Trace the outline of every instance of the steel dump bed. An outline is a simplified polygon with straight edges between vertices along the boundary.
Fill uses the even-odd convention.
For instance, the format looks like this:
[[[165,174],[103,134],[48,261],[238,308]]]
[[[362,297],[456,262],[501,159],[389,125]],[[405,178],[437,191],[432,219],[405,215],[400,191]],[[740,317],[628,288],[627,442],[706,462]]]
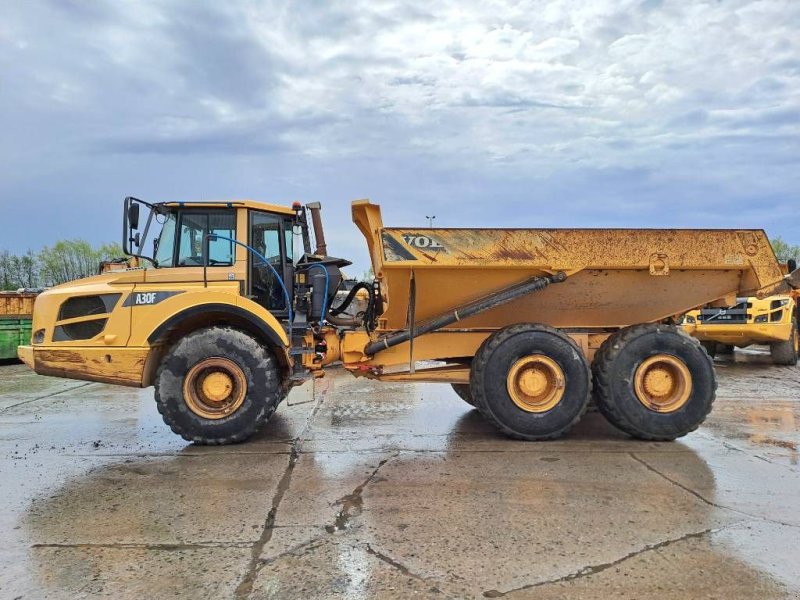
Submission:
[[[408,321],[411,277],[415,287],[415,318],[422,321],[531,277],[564,272],[566,281],[448,326],[452,328],[495,328],[518,322],[538,322],[561,328],[617,328],[637,323],[655,322],[720,299],[771,292],[783,285],[784,276],[764,230],[592,229],[466,229],[384,228],[379,207],[366,201],[353,202],[353,218],[366,238],[376,276],[381,280],[387,300],[383,326],[388,330],[405,328]]]

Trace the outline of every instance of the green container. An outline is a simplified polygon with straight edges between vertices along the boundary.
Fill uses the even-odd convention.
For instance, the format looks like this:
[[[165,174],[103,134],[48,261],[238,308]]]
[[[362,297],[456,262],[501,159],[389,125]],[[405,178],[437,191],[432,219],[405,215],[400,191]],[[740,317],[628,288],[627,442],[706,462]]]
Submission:
[[[11,318],[0,318],[0,360],[6,359],[17,358],[17,346],[30,343],[31,333],[31,318],[25,318],[13,317]]]

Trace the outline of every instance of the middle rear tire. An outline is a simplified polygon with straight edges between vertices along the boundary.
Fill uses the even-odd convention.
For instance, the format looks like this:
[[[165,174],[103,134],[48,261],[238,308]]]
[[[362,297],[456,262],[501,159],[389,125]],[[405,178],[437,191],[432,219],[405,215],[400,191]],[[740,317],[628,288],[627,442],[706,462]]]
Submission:
[[[560,437],[578,421],[585,411],[589,400],[590,377],[588,364],[575,342],[567,335],[551,327],[535,324],[518,324],[499,330],[487,339],[476,354],[472,364],[470,386],[476,408],[501,431],[510,437],[526,440],[548,440]]]

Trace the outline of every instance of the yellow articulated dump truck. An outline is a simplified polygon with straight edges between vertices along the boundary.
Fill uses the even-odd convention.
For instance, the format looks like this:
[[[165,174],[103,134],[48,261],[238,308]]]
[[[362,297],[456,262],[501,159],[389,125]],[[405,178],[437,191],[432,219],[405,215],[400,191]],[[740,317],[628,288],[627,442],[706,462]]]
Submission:
[[[698,339],[712,358],[717,354],[730,353],[734,346],[742,348],[757,344],[769,345],[774,364],[791,366],[797,364],[800,347],[800,337],[798,333],[798,315],[797,296],[794,292],[790,294],[769,296],[765,298],[751,297],[737,298],[736,304],[726,307],[696,309],[687,313],[682,320],[682,326],[686,332]]]
[[[700,344],[675,324],[678,316],[699,305],[730,303],[732,297],[783,292],[797,275],[785,276],[761,230],[502,229],[388,228],[383,225],[379,207],[365,200],[352,203],[352,218],[366,240],[375,279],[355,285],[343,300],[335,301],[347,260],[328,256],[318,203],[285,207],[250,201],[149,203],[127,197],[123,213],[124,247],[132,266],[52,288],[36,299],[31,345],[20,348],[19,355],[36,373],[141,387],[154,386],[157,408],[174,432],[201,445],[244,441],[266,421],[290,391],[337,362],[355,375],[382,381],[444,382],[508,436],[528,440],[553,439],[563,434],[584,415],[592,387],[598,407],[613,424],[636,438],[668,441],[696,429],[712,408],[716,385],[712,361]],[[362,308],[351,309],[358,297]]]

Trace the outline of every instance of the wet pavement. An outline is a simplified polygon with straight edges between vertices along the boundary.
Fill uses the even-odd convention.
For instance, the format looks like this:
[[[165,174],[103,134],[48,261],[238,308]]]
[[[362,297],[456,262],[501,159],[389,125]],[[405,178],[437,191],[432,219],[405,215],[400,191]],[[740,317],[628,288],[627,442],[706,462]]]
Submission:
[[[514,442],[499,435],[445,385],[379,384],[332,370],[325,379],[294,391],[272,420],[250,443],[218,448],[189,446],[162,424],[149,391],[35,376],[22,365],[0,366],[0,483],[4,510],[0,511],[0,598],[494,598],[800,598],[800,469],[797,452],[800,418],[800,368],[773,367],[765,354],[754,350],[716,363],[720,382],[716,406],[705,426],[676,443],[652,443],[629,440],[592,412],[563,440],[543,443]]]

